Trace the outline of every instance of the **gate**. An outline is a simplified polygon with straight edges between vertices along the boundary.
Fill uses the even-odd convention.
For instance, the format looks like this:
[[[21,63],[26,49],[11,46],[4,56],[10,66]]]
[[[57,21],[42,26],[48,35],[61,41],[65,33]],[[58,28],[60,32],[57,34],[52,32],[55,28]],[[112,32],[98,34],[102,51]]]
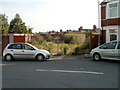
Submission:
[[[14,43],[25,43],[25,35],[21,36],[14,36]]]
[[[90,37],[90,50],[92,50],[92,49],[97,47],[98,45],[98,34],[91,34]]]

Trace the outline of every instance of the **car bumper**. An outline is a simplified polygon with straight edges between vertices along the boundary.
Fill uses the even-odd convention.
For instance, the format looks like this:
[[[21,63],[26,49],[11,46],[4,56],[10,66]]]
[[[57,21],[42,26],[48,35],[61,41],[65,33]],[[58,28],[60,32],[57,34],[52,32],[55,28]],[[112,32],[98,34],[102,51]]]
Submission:
[[[48,55],[47,54],[46,59],[48,59],[52,56]]]
[[[90,52],[90,56],[93,57],[93,52]]]

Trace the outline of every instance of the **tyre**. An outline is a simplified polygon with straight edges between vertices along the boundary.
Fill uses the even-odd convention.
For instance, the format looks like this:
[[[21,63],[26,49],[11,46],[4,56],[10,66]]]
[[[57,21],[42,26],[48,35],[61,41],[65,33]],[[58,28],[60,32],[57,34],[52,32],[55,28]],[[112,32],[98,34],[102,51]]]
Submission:
[[[44,59],[44,56],[42,54],[38,54],[36,57],[36,60],[41,61],[45,60]]]
[[[5,60],[7,61],[11,61],[13,58],[13,56],[9,54],[5,55]]]
[[[96,53],[93,55],[94,60],[96,61],[100,61],[101,59],[101,58],[100,54]]]

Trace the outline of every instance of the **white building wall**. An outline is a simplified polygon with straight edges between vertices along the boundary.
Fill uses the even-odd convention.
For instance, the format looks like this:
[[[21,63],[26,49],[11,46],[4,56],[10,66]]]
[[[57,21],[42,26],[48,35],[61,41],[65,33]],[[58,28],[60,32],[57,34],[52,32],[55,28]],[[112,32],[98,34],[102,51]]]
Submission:
[[[120,19],[120,0],[119,0],[118,7],[118,16]]]
[[[106,27],[103,27],[103,30],[106,30],[106,42],[109,42],[110,41],[110,32],[109,31],[110,29],[115,29],[115,30],[118,30],[118,33],[117,33],[117,40],[120,40],[120,26],[117,25],[116,26],[106,26]],[[108,1],[109,3],[107,4],[107,7],[106,7],[106,17],[107,17],[107,19],[109,19],[109,15],[108,15],[109,12],[108,12],[109,7],[108,6],[109,3],[112,3],[117,1],[118,2],[118,17],[115,18],[120,18],[120,0],[104,0],[104,1]],[[110,1],[110,2],[109,1]]]
[[[118,39],[120,42],[120,25],[118,28]]]
[[[106,29],[106,42],[109,42],[110,40],[110,34],[108,29]]]
[[[118,30],[117,36],[117,40],[120,40],[120,26],[107,26],[102,29],[105,30],[106,30],[106,42],[109,42],[110,40],[110,34],[109,30],[113,29],[114,30]]]
[[[118,40],[120,40],[120,26],[118,26]],[[119,1],[118,5],[119,3],[118,14],[119,19],[120,17],[120,0]]]

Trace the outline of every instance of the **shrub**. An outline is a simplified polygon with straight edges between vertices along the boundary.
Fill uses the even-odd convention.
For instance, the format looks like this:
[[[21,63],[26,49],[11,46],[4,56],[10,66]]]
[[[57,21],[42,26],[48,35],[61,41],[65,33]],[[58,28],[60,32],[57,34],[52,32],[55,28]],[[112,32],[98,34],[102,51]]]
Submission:
[[[66,55],[69,49],[68,45],[67,47],[66,45],[63,50],[64,50],[64,55]]]
[[[57,51],[57,44],[55,43],[49,42],[47,45],[47,49],[52,55],[52,53],[56,53]]]
[[[81,48],[82,50],[89,49],[90,44],[90,40],[89,37],[85,39],[87,40],[82,44]]]
[[[72,43],[73,36],[65,36],[64,41],[64,42],[68,44]]]
[[[75,49],[73,53],[71,54],[76,55],[82,54],[89,53],[90,40],[89,38],[90,37],[86,38],[86,40],[82,45],[75,47]]]
[[[73,54],[79,55],[81,50],[79,49],[81,49],[78,45],[75,49],[75,53]]]

